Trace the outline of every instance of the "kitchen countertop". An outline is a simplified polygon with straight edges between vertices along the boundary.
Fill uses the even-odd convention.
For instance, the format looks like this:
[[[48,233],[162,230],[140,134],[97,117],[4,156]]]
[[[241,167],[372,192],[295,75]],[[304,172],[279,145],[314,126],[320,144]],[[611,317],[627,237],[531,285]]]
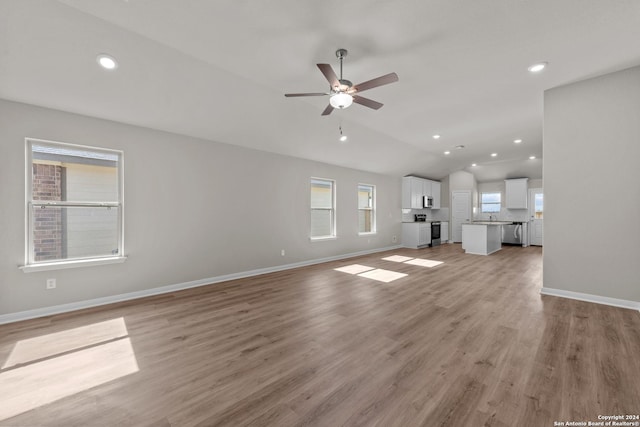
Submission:
[[[510,225],[514,223],[511,221],[475,221],[473,222],[466,222],[462,224],[464,225]]]
[[[403,221],[403,223],[424,223],[441,222],[449,222],[447,221],[437,220],[433,220],[429,219],[425,221]]]

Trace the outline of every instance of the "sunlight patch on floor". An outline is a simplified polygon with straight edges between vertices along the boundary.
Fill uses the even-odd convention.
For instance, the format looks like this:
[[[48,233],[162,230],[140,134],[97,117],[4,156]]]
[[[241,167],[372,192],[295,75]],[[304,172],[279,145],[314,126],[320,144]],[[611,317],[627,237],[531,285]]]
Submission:
[[[108,321],[17,342],[11,355],[0,371],[0,421],[6,420],[12,417],[108,382],[140,371],[123,318]]]
[[[444,263],[445,262],[417,258],[413,258],[399,255],[394,255],[381,259],[388,261],[398,262],[413,265],[426,267],[431,268]]]
[[[394,255],[384,258],[382,258],[383,260],[395,262],[403,262],[414,259],[412,257],[408,257],[399,255]]]
[[[374,267],[370,267],[362,265],[356,264],[355,264],[343,267],[334,269],[336,271],[342,272],[350,274],[359,274],[374,269]]]
[[[2,367],[4,369],[17,365],[26,363],[100,343],[117,338],[126,337],[128,333],[123,317],[102,322],[32,338],[19,341],[16,343],[9,357]]]
[[[408,276],[407,274],[381,269],[374,269],[357,275],[359,276],[367,278],[386,283],[388,283],[401,278]]]
[[[381,269],[374,269],[376,268],[357,264],[351,265],[334,269],[336,271],[342,272],[359,276],[382,282],[388,283],[403,277],[407,276],[407,274]]]
[[[416,258],[417,259],[410,260],[403,263],[407,264],[414,265],[431,268],[444,263],[441,261],[436,261],[424,259],[420,259]]]

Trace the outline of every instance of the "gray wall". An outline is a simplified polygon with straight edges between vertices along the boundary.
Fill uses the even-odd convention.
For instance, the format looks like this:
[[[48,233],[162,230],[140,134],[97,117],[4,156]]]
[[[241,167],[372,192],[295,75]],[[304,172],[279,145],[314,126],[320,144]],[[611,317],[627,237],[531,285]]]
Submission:
[[[6,101],[0,100],[0,157],[3,161],[0,174],[0,315],[121,294],[229,274],[392,246],[392,235],[401,236],[400,178],[380,175],[112,122]],[[125,170],[125,253],[129,258],[126,263],[44,272],[23,273],[17,266],[24,264],[25,232],[25,137],[30,137],[123,150]],[[337,240],[309,242],[309,176],[335,179],[337,183]],[[377,236],[357,236],[357,186],[358,182],[377,185]],[[57,278],[57,289],[45,291],[45,278]],[[287,256],[279,255],[284,248]]]
[[[544,287],[640,302],[640,141],[640,66],[546,91],[544,98],[544,172],[545,212],[544,271],[543,275]]]

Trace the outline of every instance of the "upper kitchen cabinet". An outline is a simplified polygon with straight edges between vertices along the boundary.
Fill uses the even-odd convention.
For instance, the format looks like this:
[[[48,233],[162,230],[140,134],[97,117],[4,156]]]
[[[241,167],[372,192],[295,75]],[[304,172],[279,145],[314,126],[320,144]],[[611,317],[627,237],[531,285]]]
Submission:
[[[511,179],[505,180],[506,194],[506,203],[505,207],[508,209],[527,209],[528,205],[527,203],[528,197],[528,178],[522,178],[518,179]]]
[[[424,189],[424,179],[416,177],[403,177],[402,182],[402,209],[421,209],[425,206],[423,205]]]
[[[432,181],[425,179],[423,179],[423,192],[425,196],[432,197]]]
[[[440,209],[441,205],[441,183],[436,181],[431,181],[431,195],[433,199],[433,202],[432,209]]]
[[[432,208],[439,209],[440,205],[441,195],[440,197],[441,186],[440,182],[433,181],[421,178],[411,176],[403,177],[402,186],[402,209],[421,209],[425,208],[424,201],[425,196],[432,198],[433,202]]]

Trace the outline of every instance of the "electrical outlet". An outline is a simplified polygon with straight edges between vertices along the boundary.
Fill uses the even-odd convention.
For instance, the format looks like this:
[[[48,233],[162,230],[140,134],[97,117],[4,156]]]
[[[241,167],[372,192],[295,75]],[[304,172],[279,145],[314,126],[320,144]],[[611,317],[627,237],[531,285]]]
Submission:
[[[398,236],[394,235],[392,237],[392,243],[397,243],[397,237]]]
[[[285,257],[283,256],[285,256],[285,251],[283,248],[281,251],[281,256]]]
[[[55,289],[56,287],[56,279],[54,278],[50,279],[47,279],[46,282],[46,289]]]

